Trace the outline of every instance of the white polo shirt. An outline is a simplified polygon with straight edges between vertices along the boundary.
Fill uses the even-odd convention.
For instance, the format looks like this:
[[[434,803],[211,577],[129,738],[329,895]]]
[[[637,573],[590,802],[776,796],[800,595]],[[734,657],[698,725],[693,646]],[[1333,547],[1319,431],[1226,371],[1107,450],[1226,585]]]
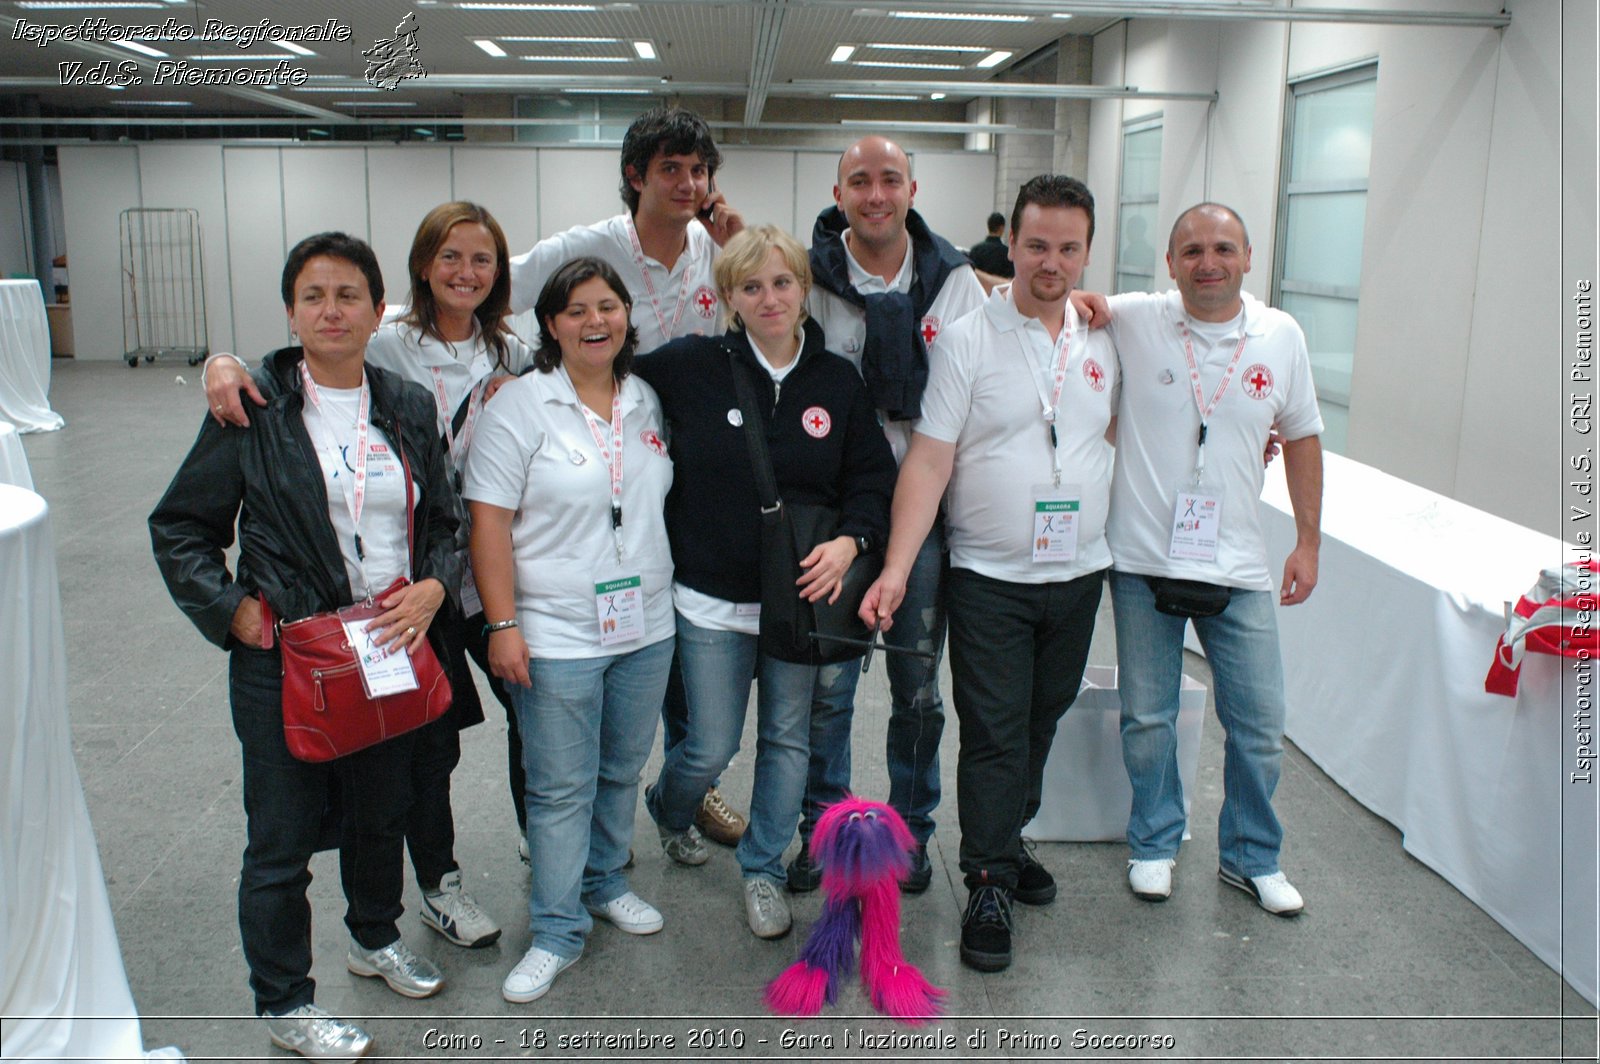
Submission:
[[[616,269],[633,301],[631,320],[639,335],[638,352],[646,353],[675,338],[692,335],[720,335],[723,331],[720,300],[712,269],[718,248],[702,225],[692,222],[686,230],[687,246],[670,270],[641,251],[633,234],[631,215],[624,213],[588,226],[579,226],[543,239],[527,252],[511,259],[511,311],[518,314],[533,308],[546,281],[564,262],[583,256],[598,258]]]
[[[812,283],[806,310],[823,327],[826,349],[847,359],[860,371],[866,331],[866,309]],[[946,326],[983,304],[985,293],[972,268],[964,265],[949,273],[921,322],[924,339],[931,352]],[[909,293],[915,277],[911,244],[908,240],[906,255],[895,277],[888,283],[863,268],[845,243],[844,247],[849,281],[862,296],[894,292]],[[880,410],[879,417],[897,462],[902,461],[909,445],[912,423],[908,421],[890,421]]]
[[[624,653],[672,636],[675,629],[672,599],[672,566],[663,514],[664,501],[672,482],[672,466],[662,434],[663,420],[657,395],[648,385],[631,374],[622,385],[623,488],[622,561],[618,563],[612,524],[610,468],[602,459],[575,390],[563,368],[550,373],[533,371],[505,385],[485,411],[467,462],[464,497],[515,511],[511,533],[516,572],[516,615],[530,653],[539,658],[572,659]],[[595,601],[596,583],[634,574],[643,578],[646,635],[639,641],[602,648]],[[608,417],[602,422],[608,447],[615,447]]]
[[[1053,386],[1054,342],[1040,321],[1022,316],[1011,299],[1011,285],[998,285],[981,308],[948,326],[933,355],[930,379],[916,432],[956,446],[955,464],[945,498],[950,563],[996,579],[1020,583],[1060,582],[1110,567],[1112,558],[1104,536],[1114,451],[1103,437],[1116,405],[1118,384],[1114,349],[1102,330],[1090,331],[1067,305],[1065,327],[1072,328],[1066,371],[1055,420],[1062,487],[1077,485],[1080,502],[1076,556],[1070,561],[1033,562],[1035,487],[1054,482],[1049,430],[1042,416],[1041,389],[1047,399]]]
[[[1263,450],[1274,423],[1286,441],[1321,434],[1322,428],[1303,332],[1293,318],[1245,293],[1242,319],[1245,344],[1230,384],[1208,421],[1203,490],[1222,495],[1217,555],[1213,562],[1169,558],[1177,492],[1193,485],[1200,419],[1184,349],[1182,328],[1187,318],[1179,291],[1112,296],[1111,335],[1120,357],[1122,387],[1111,517],[1107,530],[1118,571],[1185,578],[1256,590],[1273,589],[1259,517],[1259,498],[1264,483]],[[1239,318],[1228,329],[1216,330],[1211,344],[1190,327],[1202,394],[1209,403],[1239,343]]]
[[[423,387],[434,400],[440,436],[445,436],[468,393],[476,393],[461,435],[452,435],[452,459],[458,471],[464,468],[466,450],[470,445],[483,402],[479,384],[497,373],[517,374],[533,363],[533,353],[517,336],[507,335],[507,367],[498,367],[475,322],[473,337],[457,343],[442,342],[401,321],[386,321],[367,346],[366,361]]]

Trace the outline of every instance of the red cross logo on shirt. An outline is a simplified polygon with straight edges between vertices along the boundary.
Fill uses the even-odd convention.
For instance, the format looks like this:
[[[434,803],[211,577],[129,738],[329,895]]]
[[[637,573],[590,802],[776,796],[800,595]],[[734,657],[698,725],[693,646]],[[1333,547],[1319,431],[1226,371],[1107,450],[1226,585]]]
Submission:
[[[941,322],[937,316],[928,315],[921,322],[921,334],[926,346],[931,346],[940,331]]]
[[[1258,363],[1252,365],[1245,370],[1242,382],[1246,394],[1253,399],[1261,400],[1271,395],[1273,388],[1273,378],[1269,369],[1263,364]]]
[[[827,411],[819,406],[813,406],[806,409],[802,415],[802,425],[807,434],[818,439],[825,438],[831,430],[831,419]]]
[[[713,317],[718,300],[716,293],[706,286],[700,286],[694,295],[693,302],[697,312],[701,317],[709,319]]]
[[[1084,361],[1082,372],[1090,387],[1097,392],[1103,391],[1105,387],[1105,373],[1101,366],[1091,357]]]

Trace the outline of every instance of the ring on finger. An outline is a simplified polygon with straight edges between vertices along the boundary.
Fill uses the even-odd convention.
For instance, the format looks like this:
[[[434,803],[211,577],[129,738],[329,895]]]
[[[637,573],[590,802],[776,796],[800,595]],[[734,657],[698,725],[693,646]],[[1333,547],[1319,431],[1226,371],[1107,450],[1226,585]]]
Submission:
[[[417,633],[416,627],[412,626],[408,626],[405,631],[405,634],[409,637],[415,637]]]

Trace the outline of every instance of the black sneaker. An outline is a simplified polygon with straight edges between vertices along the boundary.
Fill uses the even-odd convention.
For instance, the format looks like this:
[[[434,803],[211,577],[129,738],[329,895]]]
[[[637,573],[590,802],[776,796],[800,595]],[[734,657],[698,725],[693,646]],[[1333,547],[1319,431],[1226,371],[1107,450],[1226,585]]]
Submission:
[[[1021,844],[1021,864],[1013,897],[1015,901],[1032,906],[1047,905],[1056,898],[1058,889],[1054,877],[1034,856],[1034,843],[1030,840],[1023,840]]]
[[[786,868],[786,885],[789,892],[799,894],[815,891],[821,885],[822,867],[812,861],[807,840],[802,840],[801,850]]]
[[[1005,891],[1000,886],[986,885],[972,890],[962,922],[960,956],[963,963],[976,970],[987,972],[1002,971],[1010,965],[1012,958],[1012,918],[1010,901]]]
[[[907,876],[900,884],[901,893],[910,895],[920,895],[930,887],[932,876],[932,869],[925,844],[921,844],[913,852],[910,870]]]

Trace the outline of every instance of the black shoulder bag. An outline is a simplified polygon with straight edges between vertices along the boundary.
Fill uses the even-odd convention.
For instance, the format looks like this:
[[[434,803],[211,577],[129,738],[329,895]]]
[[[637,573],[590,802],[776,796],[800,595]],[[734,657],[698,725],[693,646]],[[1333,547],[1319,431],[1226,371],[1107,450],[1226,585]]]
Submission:
[[[815,665],[836,664],[862,656],[872,641],[872,633],[857,615],[864,596],[884,566],[881,550],[858,555],[843,578],[843,588],[832,605],[824,599],[812,604],[801,597],[796,582],[803,573],[798,563],[818,544],[836,537],[841,514],[835,507],[781,501],[766,444],[767,424],[751,383],[732,349],[727,352],[762,508],[760,651],[782,661]]]

